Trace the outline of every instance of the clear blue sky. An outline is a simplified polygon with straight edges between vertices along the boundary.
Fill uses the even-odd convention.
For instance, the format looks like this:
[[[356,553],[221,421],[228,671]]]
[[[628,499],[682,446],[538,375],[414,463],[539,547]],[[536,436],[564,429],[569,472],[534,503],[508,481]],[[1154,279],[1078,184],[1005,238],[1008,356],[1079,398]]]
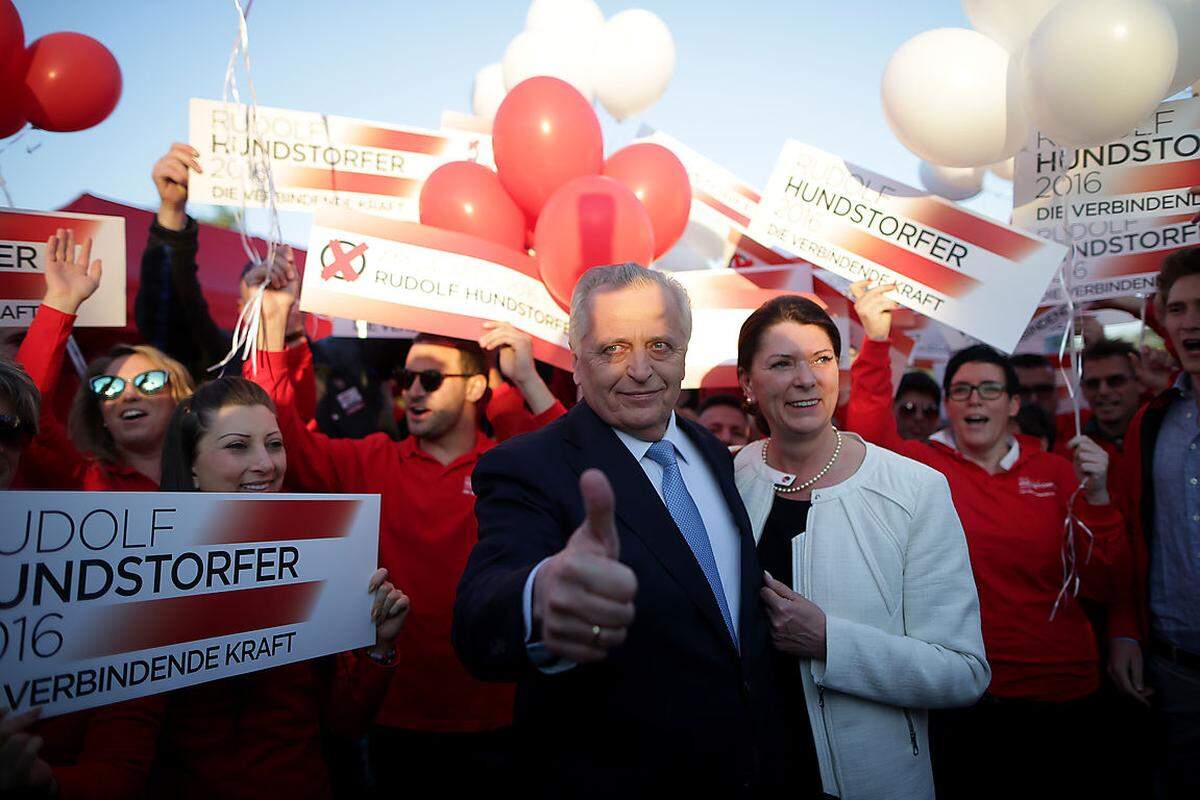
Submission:
[[[600,108],[608,153],[629,141],[642,121],[670,133],[760,188],[765,183],[784,138],[795,138],[915,186],[918,160],[895,140],[883,118],[879,100],[879,80],[889,56],[903,41],[928,28],[968,25],[958,0],[749,0],[718,2],[707,0],[597,0],[606,16],[634,6],[653,10],[671,27],[677,46],[676,74],[663,99],[638,119],[618,125]],[[477,68],[500,59],[510,38],[523,27],[527,0],[255,0],[249,23],[253,74],[260,104],[436,128],[443,109],[469,111],[472,80]],[[67,134],[32,132],[0,156],[0,167],[18,207],[52,209],[86,191],[149,208],[158,204],[148,171],[173,140],[185,140],[189,97],[219,98],[236,26],[232,0],[14,0],[25,24],[27,41],[57,30],[75,30],[102,40],[114,53],[124,73],[123,97],[110,119],[91,130]],[[983,195],[967,205],[1006,220],[1010,206],[1010,185],[989,175]],[[283,216],[285,239],[302,244],[307,240],[308,216],[291,212]],[[212,209],[198,206],[194,211],[205,217]]]

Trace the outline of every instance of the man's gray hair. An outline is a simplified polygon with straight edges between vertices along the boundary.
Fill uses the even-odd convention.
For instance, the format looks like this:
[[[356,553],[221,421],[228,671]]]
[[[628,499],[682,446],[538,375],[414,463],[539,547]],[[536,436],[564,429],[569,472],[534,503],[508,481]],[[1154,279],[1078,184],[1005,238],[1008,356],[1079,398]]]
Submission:
[[[6,399],[12,408],[12,412],[19,421],[20,428],[31,436],[36,435],[38,428],[40,401],[40,393],[33,381],[21,365],[0,356],[0,397]]]
[[[571,300],[569,326],[569,345],[574,352],[591,327],[591,295],[597,291],[649,286],[659,286],[665,294],[674,299],[679,321],[684,333],[684,345],[690,339],[692,328],[692,314],[690,300],[683,285],[668,273],[644,268],[636,263],[625,263],[591,268],[582,275],[575,286]]]

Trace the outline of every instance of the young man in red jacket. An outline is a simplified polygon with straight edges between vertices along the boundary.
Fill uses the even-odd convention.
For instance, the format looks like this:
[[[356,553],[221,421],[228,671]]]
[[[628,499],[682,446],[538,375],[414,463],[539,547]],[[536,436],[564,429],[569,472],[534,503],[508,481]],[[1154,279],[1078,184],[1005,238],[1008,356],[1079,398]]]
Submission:
[[[1173,385],[1142,407],[1128,429],[1124,451],[1124,469],[1128,479],[1127,505],[1132,529],[1135,578],[1123,602],[1111,611],[1110,673],[1122,691],[1153,708],[1156,733],[1154,748],[1157,797],[1200,797],[1200,432],[1197,393],[1200,376],[1200,248],[1188,248],[1166,257],[1158,277],[1157,311],[1183,370]]]
[[[400,376],[410,437],[399,442],[377,433],[360,440],[331,439],[306,427],[295,413],[295,392],[288,375],[284,346],[286,320],[296,289],[294,282],[282,291],[268,290],[263,304],[263,349],[256,374],[247,363],[244,374],[262,385],[273,399],[289,456],[289,488],[309,491],[381,494],[380,562],[410,596],[414,611],[396,643],[403,655],[371,736],[372,761],[381,790],[428,788],[450,797],[501,789],[510,758],[514,687],[508,684],[487,684],[470,677],[453,652],[450,637],[455,590],[477,537],[471,474],[479,457],[496,443],[480,433],[477,414],[488,387],[483,350],[497,349],[500,371],[517,385],[539,426],[565,413],[535,371],[529,337],[509,325],[488,323],[479,343],[422,335],[415,340]]]

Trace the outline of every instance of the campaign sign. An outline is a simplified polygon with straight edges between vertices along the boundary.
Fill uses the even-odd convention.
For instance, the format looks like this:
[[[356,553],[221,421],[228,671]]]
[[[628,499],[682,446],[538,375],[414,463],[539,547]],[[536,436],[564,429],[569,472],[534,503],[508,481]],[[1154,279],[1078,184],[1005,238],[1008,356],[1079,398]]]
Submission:
[[[362,211],[399,219],[417,220],[419,192],[424,181],[436,168],[449,161],[468,160],[492,166],[491,136],[474,132],[427,130],[308,112],[256,106],[252,122],[247,106],[193,98],[190,102],[189,141],[201,154],[199,159],[203,172],[190,174],[189,199],[194,202],[264,208],[267,198],[266,175],[251,174],[252,161],[268,159],[279,210],[313,211],[330,208]]]
[[[0,328],[29,326],[45,292],[44,272],[47,240],[60,228],[72,230],[76,244],[82,245],[89,236],[93,242],[91,258],[102,260],[103,273],[99,289],[79,308],[76,326],[123,327],[126,323],[126,270],[125,221],[123,217],[64,212],[44,212],[15,209],[0,209]]]
[[[750,225],[751,234],[847,279],[896,283],[895,299],[903,305],[990,344],[1011,353],[1067,251],[1065,247],[999,223],[944,200],[847,163],[837,157],[790,139],[785,145]]]
[[[311,229],[307,263],[301,293],[301,308],[309,312],[468,339],[478,339],[483,333],[483,321],[505,321],[532,336],[534,357],[568,370],[572,367],[567,337],[568,314],[555,302],[541,281],[535,261],[526,254],[483,239],[429,226],[343,211],[319,211]]]
[[[1089,148],[1062,148],[1040,132],[1015,158],[1013,223],[1040,236],[1074,246],[1069,279],[1073,300],[1084,301],[1153,293],[1161,261],[1172,252],[1200,243],[1200,229],[1189,221],[1200,209],[1200,196],[1189,194],[1189,188],[1200,184],[1200,100],[1192,98],[1164,103],[1128,136],[1116,142]],[[1044,304],[1051,305],[1067,301],[1059,282],[1050,285]]]
[[[39,708],[47,716],[113,703],[369,645],[375,641],[367,583],[377,565],[379,498],[373,495],[260,495],[207,493],[11,492],[4,494],[6,524],[0,534],[0,707],[17,711]]]

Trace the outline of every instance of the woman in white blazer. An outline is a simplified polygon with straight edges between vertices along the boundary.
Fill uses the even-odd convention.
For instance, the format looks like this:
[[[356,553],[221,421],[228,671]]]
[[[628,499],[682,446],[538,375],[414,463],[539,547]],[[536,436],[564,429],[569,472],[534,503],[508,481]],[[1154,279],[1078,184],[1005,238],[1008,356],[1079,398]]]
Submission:
[[[742,389],[771,437],[747,445],[735,457],[735,479],[751,521],[768,584],[761,592],[770,619],[779,675],[792,724],[797,776],[803,795],[826,793],[848,800],[932,798],[933,792],[925,709],[969,705],[983,693],[991,679],[981,636],[978,601],[964,535],[944,477],[935,470],[836,430],[831,422],[838,398],[839,331],[820,305],[799,296],[783,296],[767,302],[746,320],[739,337],[738,373]]]

